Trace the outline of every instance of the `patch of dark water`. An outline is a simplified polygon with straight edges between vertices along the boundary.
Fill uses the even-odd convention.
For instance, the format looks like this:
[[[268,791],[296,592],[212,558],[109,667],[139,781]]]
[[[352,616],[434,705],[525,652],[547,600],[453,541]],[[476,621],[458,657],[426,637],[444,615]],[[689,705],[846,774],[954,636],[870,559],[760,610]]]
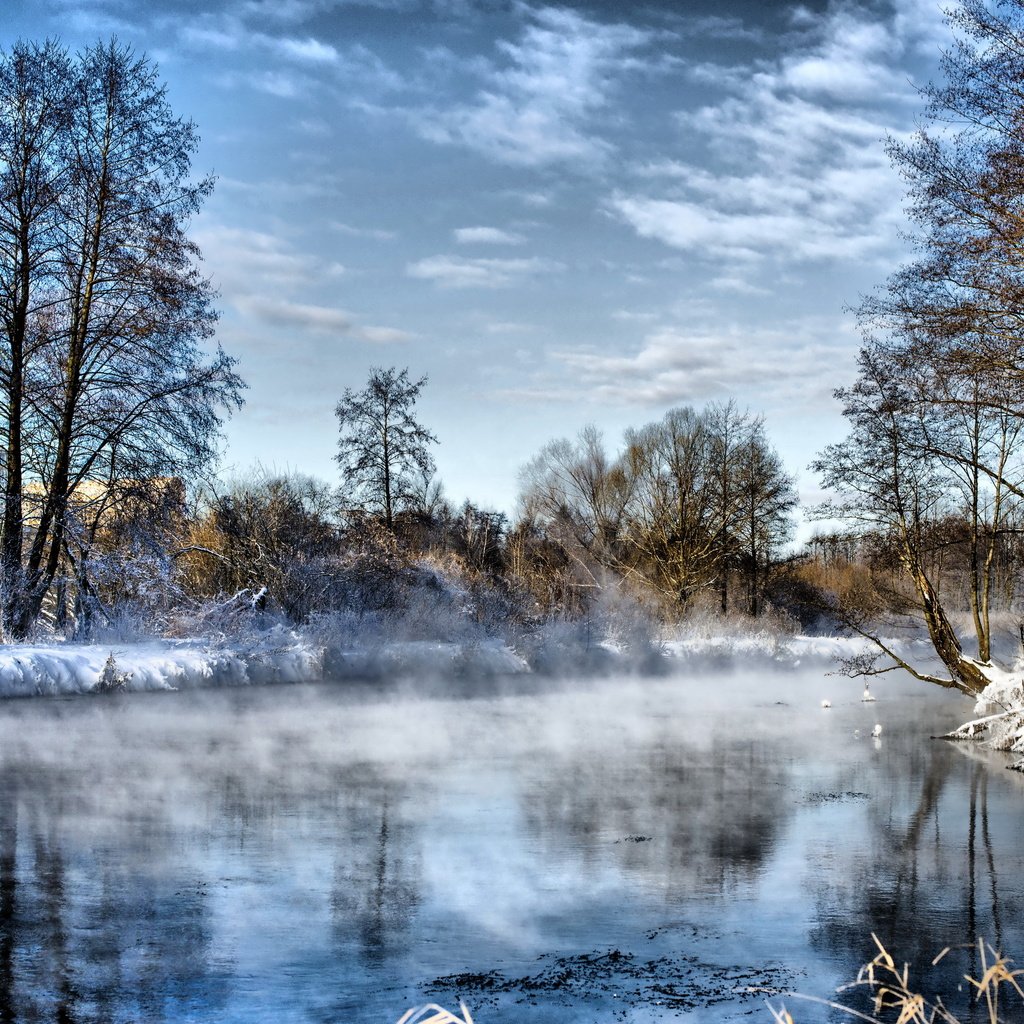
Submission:
[[[474,1005],[496,1011],[488,1017],[497,1020],[512,1020],[517,1007],[542,1007],[549,1013],[553,1005],[569,1008],[581,1003],[599,1007],[617,1019],[641,1013],[662,1015],[683,1013],[729,1003],[739,1008],[792,991],[799,974],[780,965],[725,965],[709,963],[696,956],[662,956],[644,959],[634,953],[613,949],[569,956],[541,955],[533,972],[513,978],[496,969],[483,973],[466,973],[437,978],[426,989],[440,998],[457,996],[461,1000],[471,999]]]

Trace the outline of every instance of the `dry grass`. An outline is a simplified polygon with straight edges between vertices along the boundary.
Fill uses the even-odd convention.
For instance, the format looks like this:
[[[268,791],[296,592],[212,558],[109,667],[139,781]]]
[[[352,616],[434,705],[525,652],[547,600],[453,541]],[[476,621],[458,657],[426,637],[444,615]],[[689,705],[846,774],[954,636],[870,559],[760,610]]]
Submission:
[[[424,1006],[408,1010],[399,1020],[396,1024],[473,1024],[472,1017],[464,1004],[460,1003],[461,1017],[455,1015],[436,1004],[428,1004]]]
[[[888,1020],[900,1024],[960,1024],[958,1019],[937,996],[931,1002],[914,990],[910,980],[908,965],[898,966],[877,936],[871,935],[878,949],[877,955],[860,969],[856,981],[840,990],[867,989],[873,1001],[872,1016],[834,1002],[804,997],[842,1011],[852,1018],[876,1024],[882,1024],[880,1014],[885,1013]],[[989,1024],[999,1024],[1004,1019],[999,1016],[1000,1000],[1004,995],[1011,998],[1014,992],[1024,1001],[1024,992],[1018,979],[1024,977],[1024,970],[1013,970],[1010,959],[998,953],[983,940],[979,939],[978,946],[981,975],[977,980],[965,974],[965,979],[973,989],[976,1000],[985,1004]],[[769,1006],[777,1024],[795,1024],[795,1020],[787,1010]],[[948,946],[932,962],[933,966],[951,951]]]

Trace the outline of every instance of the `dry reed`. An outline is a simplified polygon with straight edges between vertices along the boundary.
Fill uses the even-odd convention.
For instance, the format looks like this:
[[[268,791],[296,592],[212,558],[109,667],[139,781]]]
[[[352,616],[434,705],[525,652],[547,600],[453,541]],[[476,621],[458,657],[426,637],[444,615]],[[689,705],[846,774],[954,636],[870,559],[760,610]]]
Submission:
[[[877,955],[860,969],[856,981],[839,990],[867,989],[873,1001],[872,1016],[836,1002],[804,996],[797,997],[826,1005],[870,1024],[882,1024],[879,1013],[891,1011],[890,1020],[897,1024],[960,1024],[959,1019],[946,1007],[938,995],[930,1002],[911,985],[908,964],[898,965],[874,933],[872,937],[878,949]],[[989,1024],[1000,1024],[999,1007],[1001,994],[1010,995],[1014,992],[1024,1000],[1024,993],[1018,979],[1024,977],[1024,970],[1011,969],[1012,960],[996,952],[985,940],[978,939],[979,958],[982,969],[980,978],[964,977],[973,989],[977,1002],[984,1001]],[[784,1007],[778,1008],[768,1005],[777,1024],[796,1024],[795,1019]],[[934,967],[951,951],[947,946],[931,963]]]
[[[460,1003],[461,1018],[436,1004],[429,1004],[408,1010],[399,1020],[396,1024],[473,1024],[472,1017],[464,1004]]]

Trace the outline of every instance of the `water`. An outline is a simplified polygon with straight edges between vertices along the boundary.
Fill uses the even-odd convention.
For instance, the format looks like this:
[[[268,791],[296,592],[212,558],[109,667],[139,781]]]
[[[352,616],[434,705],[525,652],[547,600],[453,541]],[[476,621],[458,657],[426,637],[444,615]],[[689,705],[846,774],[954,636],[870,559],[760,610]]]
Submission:
[[[771,1021],[763,1000],[789,990],[828,997],[873,954],[872,931],[900,958],[924,964],[946,944],[969,943],[978,935],[1024,957],[1024,783],[999,756],[977,755],[930,738],[969,716],[970,703],[924,684],[884,677],[875,704],[860,703],[861,684],[825,676],[820,668],[782,674],[711,670],[701,678],[611,679],[520,686],[491,696],[387,693],[350,684],[4,702],[0,712],[0,1022],[379,1022],[389,1024],[413,1004],[466,1002],[478,1023],[533,1021]],[[957,979],[979,963],[965,951],[924,972],[922,982],[956,996]],[[799,1021],[845,1019],[825,1008],[785,999]],[[877,743],[868,734],[877,720],[884,728]]]

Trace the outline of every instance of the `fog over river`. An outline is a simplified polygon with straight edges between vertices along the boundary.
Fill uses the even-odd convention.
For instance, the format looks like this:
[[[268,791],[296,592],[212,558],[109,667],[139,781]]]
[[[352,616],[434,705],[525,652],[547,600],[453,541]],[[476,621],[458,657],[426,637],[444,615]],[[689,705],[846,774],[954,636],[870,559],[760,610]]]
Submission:
[[[771,1020],[763,1000],[784,1001],[799,1021],[843,1019],[832,1011],[779,995],[791,990],[827,997],[873,955],[872,931],[902,960],[927,964],[940,949],[978,937],[1024,957],[1024,778],[1003,769],[1004,757],[929,739],[970,717],[970,702],[924,684],[888,677],[873,685],[878,702],[861,703],[862,683],[825,675],[821,665],[788,670],[708,668],[658,677],[462,682],[457,690],[348,682],[211,691],[7,700],[0,707],[0,1022],[392,1022],[413,1004],[466,1002],[478,1024],[554,1021]],[[977,966],[964,951],[922,975],[922,985],[956,995],[958,975]]]

